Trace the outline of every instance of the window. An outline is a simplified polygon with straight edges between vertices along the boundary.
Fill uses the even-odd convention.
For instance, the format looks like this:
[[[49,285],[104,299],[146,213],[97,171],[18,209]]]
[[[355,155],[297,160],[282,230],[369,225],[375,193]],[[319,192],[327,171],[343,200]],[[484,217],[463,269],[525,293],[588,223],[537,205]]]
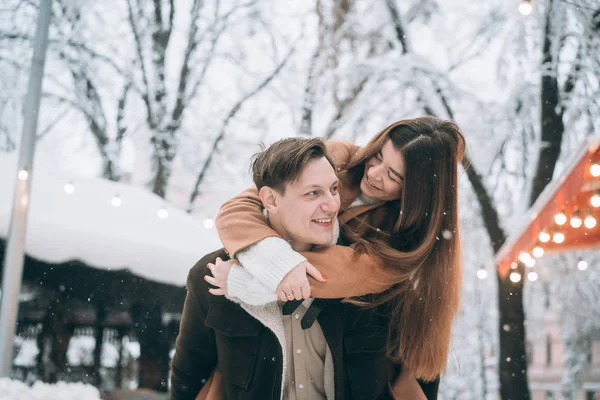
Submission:
[[[592,391],[587,391],[586,394],[586,400],[597,400],[600,398],[596,396],[596,392]]]

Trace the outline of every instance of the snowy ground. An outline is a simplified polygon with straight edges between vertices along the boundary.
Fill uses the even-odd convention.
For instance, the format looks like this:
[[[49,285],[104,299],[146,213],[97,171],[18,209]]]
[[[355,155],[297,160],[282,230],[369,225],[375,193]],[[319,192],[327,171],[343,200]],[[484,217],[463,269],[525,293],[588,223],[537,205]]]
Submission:
[[[80,383],[71,383],[59,382],[55,384],[47,384],[37,381],[30,387],[19,381],[6,378],[0,378],[0,400],[55,400],[59,399],[64,400],[101,400],[100,393],[94,386]]]

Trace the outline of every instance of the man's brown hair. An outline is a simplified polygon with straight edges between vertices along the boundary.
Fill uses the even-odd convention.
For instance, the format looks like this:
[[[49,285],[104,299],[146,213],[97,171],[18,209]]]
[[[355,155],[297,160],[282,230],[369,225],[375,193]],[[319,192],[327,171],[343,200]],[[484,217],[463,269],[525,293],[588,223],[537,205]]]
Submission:
[[[251,169],[253,180],[258,190],[265,186],[269,187],[278,191],[283,194],[285,190],[286,185],[298,179],[305,165],[309,162],[316,159],[326,158],[335,170],[334,164],[328,155],[324,142],[318,138],[299,138],[295,137],[280,140],[274,143],[267,148],[254,155],[251,164]]]

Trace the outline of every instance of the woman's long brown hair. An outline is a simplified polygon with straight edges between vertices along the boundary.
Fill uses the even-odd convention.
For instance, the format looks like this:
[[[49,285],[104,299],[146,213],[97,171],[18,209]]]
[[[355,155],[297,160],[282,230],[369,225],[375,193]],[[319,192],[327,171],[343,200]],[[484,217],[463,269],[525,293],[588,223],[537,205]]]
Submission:
[[[458,166],[464,154],[465,142],[458,126],[452,122],[428,116],[394,123],[379,133],[362,149],[356,161],[341,174],[342,180],[356,187],[364,174],[365,163],[379,152],[386,141],[390,140],[403,157],[405,169],[404,184],[400,200],[388,202],[365,219],[355,218],[342,227],[342,232],[358,253],[368,253],[381,259],[384,267],[395,284],[391,289],[370,301],[352,299],[354,303],[375,306],[385,303],[391,313],[388,337],[388,354],[391,359],[408,366],[417,377],[433,381],[445,368],[448,356],[452,324],[459,307],[461,272],[460,237],[458,219]]]

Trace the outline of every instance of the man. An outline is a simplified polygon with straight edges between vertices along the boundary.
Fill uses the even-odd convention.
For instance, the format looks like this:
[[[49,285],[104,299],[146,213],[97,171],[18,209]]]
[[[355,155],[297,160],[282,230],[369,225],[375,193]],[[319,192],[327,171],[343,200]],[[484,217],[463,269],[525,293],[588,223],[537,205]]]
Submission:
[[[335,300],[328,300],[314,322],[306,303],[289,315],[282,315],[281,307],[276,300],[264,306],[239,305],[223,297],[209,295],[209,290],[216,290],[203,278],[210,273],[206,265],[228,256],[221,250],[203,257],[190,271],[187,284],[188,289],[172,366],[171,400],[194,399],[202,388],[201,398],[270,399],[316,399],[389,398],[388,383],[393,374],[385,353],[386,325],[385,314],[373,309],[364,309]],[[301,251],[333,243],[337,240],[336,226],[340,200],[337,191],[338,180],[332,163],[321,140],[293,138],[279,141],[257,156],[252,165],[253,177],[272,228],[295,250]],[[325,280],[316,270],[308,270],[316,279]]]

